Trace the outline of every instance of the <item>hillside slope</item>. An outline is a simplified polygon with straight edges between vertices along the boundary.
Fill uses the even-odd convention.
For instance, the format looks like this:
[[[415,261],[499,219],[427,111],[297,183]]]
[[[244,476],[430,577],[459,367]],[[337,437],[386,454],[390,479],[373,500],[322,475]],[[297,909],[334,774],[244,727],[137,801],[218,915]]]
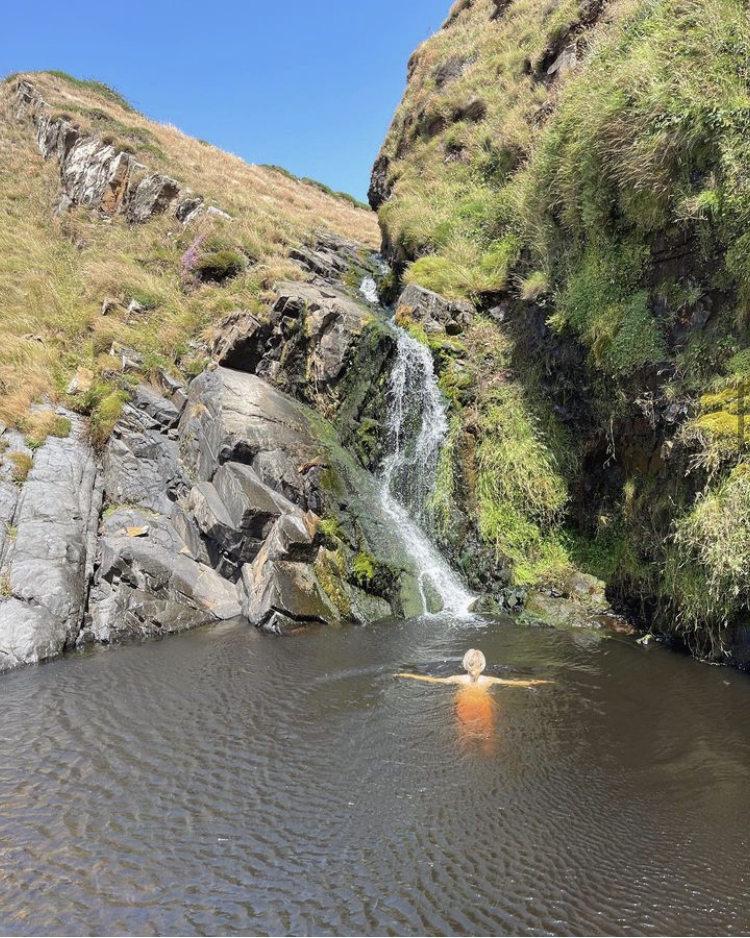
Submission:
[[[146,374],[160,370],[191,373],[201,370],[205,356],[200,344],[204,331],[222,315],[237,308],[260,312],[274,279],[302,277],[299,267],[288,260],[289,249],[322,228],[371,246],[377,242],[373,215],[344,197],[336,197],[277,168],[255,166],[170,127],[147,120],[108,87],[53,72],[8,77],[0,86],[0,420],[29,430],[29,404],[43,394],[59,399],[80,367],[87,390],[83,408],[93,413],[94,431],[104,440],[118,408],[109,379],[113,342],[142,355]],[[27,79],[44,105],[41,112],[50,126],[62,125],[71,140],[91,141],[89,164],[70,168],[67,190],[76,191],[68,197],[57,153],[41,156],[30,107],[19,109],[16,88]],[[190,210],[190,198],[200,197],[201,206],[187,224],[158,203],[146,224],[135,223],[126,210],[127,193],[122,184],[127,172],[134,183],[154,173],[175,183]],[[92,195],[118,160],[122,178],[94,201]]]
[[[578,568],[606,579],[610,598],[654,630],[678,638],[697,654],[741,664],[750,662],[745,623],[750,606],[750,491],[743,414],[750,370],[748,241],[750,159],[746,144],[750,116],[749,29],[745,8],[734,0],[544,0],[458,0],[440,32],[421,46],[410,59],[407,89],[373,170],[370,200],[379,213],[385,249],[406,281],[473,304],[480,314],[465,334],[446,341],[427,336],[442,370],[443,386],[454,402],[450,453],[445,457],[438,503],[446,508],[444,539],[467,568],[501,583],[504,569],[517,584],[568,590]],[[412,310],[403,308],[400,321],[408,325]]]

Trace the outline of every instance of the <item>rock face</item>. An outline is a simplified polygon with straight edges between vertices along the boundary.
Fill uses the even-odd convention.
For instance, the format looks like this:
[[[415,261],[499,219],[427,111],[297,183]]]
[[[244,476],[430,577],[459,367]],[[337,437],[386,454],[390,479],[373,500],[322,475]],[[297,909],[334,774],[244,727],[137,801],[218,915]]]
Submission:
[[[332,608],[338,610],[334,618],[359,618],[350,607],[352,598],[367,601],[368,594],[382,610],[400,615],[404,600],[401,591],[401,571],[408,571],[408,559],[401,556],[401,546],[377,511],[377,494],[375,480],[342,449],[334,428],[307,407],[276,389],[257,376],[219,367],[200,376],[193,382],[180,427],[182,457],[187,470],[197,481],[188,503],[208,555],[231,576],[241,576],[242,587],[257,589],[258,596],[246,595],[243,606],[254,624],[278,630],[283,622],[330,620]],[[319,517],[331,518],[342,532],[342,549],[365,551],[384,559],[385,580],[372,592],[344,581],[340,573],[328,571],[321,582],[317,572],[326,561],[318,528]],[[310,613],[310,596],[323,596],[314,615]],[[288,598],[307,596],[298,608]]]
[[[213,206],[205,207],[203,197],[182,189],[177,181],[157,173],[148,174],[146,168],[126,152],[120,152],[94,135],[85,135],[67,118],[54,116],[41,96],[30,82],[23,80],[16,86],[16,114],[19,119],[31,119],[35,127],[38,147],[45,159],[55,158],[59,162],[62,190],[59,210],[64,211],[72,205],[84,205],[107,215],[123,212],[130,223],[141,223],[170,210],[185,226],[204,211],[218,213],[229,219],[227,214]]]
[[[53,438],[36,454],[33,466],[13,510],[3,554],[0,576],[5,597],[0,602],[0,670],[54,656],[75,641],[87,598],[88,585],[93,570],[101,493],[94,456],[86,440],[82,422],[71,414],[72,432],[66,439]],[[6,514],[10,514],[11,494],[4,490]]]
[[[390,160],[387,155],[381,153],[376,160],[372,170],[370,185],[368,191],[368,200],[370,205],[374,211],[378,211],[382,204],[390,198],[392,190],[392,184],[389,180]]]

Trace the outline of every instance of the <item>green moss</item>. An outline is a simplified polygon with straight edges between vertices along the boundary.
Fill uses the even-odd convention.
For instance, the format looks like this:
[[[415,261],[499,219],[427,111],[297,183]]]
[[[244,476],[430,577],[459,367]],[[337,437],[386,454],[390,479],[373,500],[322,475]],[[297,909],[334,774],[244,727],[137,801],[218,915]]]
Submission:
[[[318,528],[325,540],[332,549],[336,550],[345,539],[343,530],[338,520],[330,515],[321,519],[318,525]]]
[[[327,597],[338,611],[342,619],[349,619],[352,615],[352,605],[345,584],[345,579],[348,573],[346,560],[341,550],[328,550],[324,549],[319,552],[314,569],[319,582]]]
[[[355,580],[360,586],[367,586],[374,580],[376,573],[376,560],[374,556],[367,551],[363,550],[356,554],[352,561],[352,573]]]

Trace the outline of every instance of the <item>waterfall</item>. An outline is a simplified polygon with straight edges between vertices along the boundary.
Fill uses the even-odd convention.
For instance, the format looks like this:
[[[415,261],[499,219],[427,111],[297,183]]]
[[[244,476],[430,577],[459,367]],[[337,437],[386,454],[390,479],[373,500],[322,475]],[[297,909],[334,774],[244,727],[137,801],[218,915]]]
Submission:
[[[399,533],[416,568],[419,587],[425,614],[431,609],[430,596],[439,598],[444,612],[460,615],[467,613],[474,599],[428,536],[430,502],[434,491],[440,449],[448,431],[445,401],[439,388],[429,350],[403,330],[393,325],[397,335],[396,361],[389,378],[388,397],[389,411],[386,423],[386,454],[380,479],[382,508]]]

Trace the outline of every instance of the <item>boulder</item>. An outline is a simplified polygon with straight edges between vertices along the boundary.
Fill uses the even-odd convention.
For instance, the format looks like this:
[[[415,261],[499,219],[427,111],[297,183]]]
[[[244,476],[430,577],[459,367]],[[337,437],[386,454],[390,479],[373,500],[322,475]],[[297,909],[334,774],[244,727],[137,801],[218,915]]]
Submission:
[[[113,146],[104,144],[96,136],[78,139],[61,162],[61,178],[64,192],[74,203],[102,210],[110,215],[118,209],[127,191],[130,169],[130,156],[125,153],[118,153]]]
[[[0,672],[25,664],[32,664],[59,654],[64,646],[67,638],[67,630],[62,621],[49,613],[44,607],[31,605],[11,596],[0,603]]]
[[[251,623],[264,630],[279,633],[307,625],[323,624],[338,619],[339,614],[324,592],[310,564],[282,561],[273,561],[260,554],[254,563],[243,567],[241,584],[244,590],[243,613]]]
[[[335,418],[346,443],[356,433],[363,419],[368,418],[379,424],[383,414],[381,398],[385,374],[396,344],[393,331],[365,305],[356,301],[341,289],[322,285],[295,281],[276,284],[275,291],[277,296],[268,322],[262,322],[250,313],[238,311],[227,316],[220,324],[213,343],[214,354],[223,366],[257,374],[276,387],[312,405],[326,418]]]
[[[216,360],[225,367],[248,371],[254,374],[267,348],[274,327],[269,323],[263,323],[248,311],[238,310],[229,314],[218,323],[212,346],[212,352]]]
[[[233,524],[251,538],[264,539],[253,565],[263,556],[268,562],[314,563],[318,546],[317,520],[305,512],[336,519],[345,542],[372,554],[387,573],[386,582],[378,585],[375,595],[385,602],[392,613],[400,616],[410,601],[410,584],[415,581],[411,559],[382,509],[377,481],[343,449],[332,426],[308,407],[269,385],[257,376],[218,367],[199,376],[190,387],[188,403],[180,422],[180,447],[187,470],[197,479],[212,483]],[[188,519],[180,518],[179,524],[191,538],[192,555],[200,557],[195,528],[191,534]],[[337,619],[342,617],[344,609],[337,606]],[[244,583],[249,583],[243,567]],[[293,618],[294,610],[285,610]]]
[[[187,405],[180,422],[180,446],[185,466],[199,479],[211,481],[220,465],[227,462],[239,462],[252,467],[267,486],[306,510],[310,507],[307,503],[303,467],[321,457],[322,447],[316,435],[314,419],[306,408],[254,375],[218,367],[199,376],[191,383]]]
[[[204,201],[203,196],[183,195],[176,207],[175,214],[178,220],[185,226],[201,213]]]
[[[178,196],[180,189],[178,183],[172,178],[156,173],[152,173],[141,180],[131,196],[127,210],[127,219],[134,223],[141,223],[156,215],[165,212]]]
[[[296,282],[284,282],[276,285],[277,300],[273,308],[279,318],[287,317],[293,320],[303,320],[304,327],[305,353],[307,377],[317,392],[325,391],[341,380],[353,347],[372,318],[371,312],[341,292],[329,288]]]
[[[396,317],[398,322],[417,323],[422,325],[427,333],[435,334],[444,333],[455,335],[462,333],[472,321],[474,308],[466,301],[453,301],[415,284],[409,284],[400,295],[396,304]]]

